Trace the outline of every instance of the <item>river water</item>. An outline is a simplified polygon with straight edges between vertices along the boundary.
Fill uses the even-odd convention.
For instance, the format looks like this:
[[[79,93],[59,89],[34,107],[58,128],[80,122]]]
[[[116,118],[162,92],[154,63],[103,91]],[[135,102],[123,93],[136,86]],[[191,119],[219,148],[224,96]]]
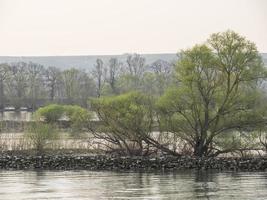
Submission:
[[[85,200],[112,199],[166,199],[170,200],[183,199],[224,199],[222,200],[235,199],[241,200],[250,199],[267,199],[267,172],[231,172],[225,173],[188,171],[184,171],[168,173],[136,173],[110,172],[78,171],[4,171],[0,171],[0,200],[23,199],[27,200],[46,199],[52,200],[57,199]]]

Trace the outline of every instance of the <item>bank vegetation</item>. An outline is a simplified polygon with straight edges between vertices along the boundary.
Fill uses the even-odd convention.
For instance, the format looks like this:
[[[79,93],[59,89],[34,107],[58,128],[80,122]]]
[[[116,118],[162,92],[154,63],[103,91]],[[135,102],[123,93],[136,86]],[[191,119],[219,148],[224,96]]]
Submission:
[[[221,155],[237,155],[241,156],[252,154],[264,155],[267,150],[267,135],[266,130],[267,110],[265,82],[267,75],[262,59],[254,43],[232,31],[212,34],[205,43],[196,45],[189,49],[179,52],[179,60],[172,65],[161,61],[156,62],[149,68],[145,64],[145,60],[139,55],[130,55],[125,65],[114,59],[110,60],[108,67],[104,67],[102,60],[97,60],[96,65],[91,77],[80,71],[73,69],[62,72],[55,68],[48,68],[42,76],[46,77],[46,90],[40,89],[41,85],[34,82],[42,78],[33,73],[27,72],[27,80],[24,85],[21,81],[25,80],[23,66],[27,65],[32,70],[41,70],[40,65],[36,66],[32,63],[6,66],[0,69],[7,71],[5,76],[1,70],[1,77],[11,77],[11,81],[7,78],[7,83],[1,85],[11,88],[8,95],[20,97],[26,94],[26,88],[33,104],[37,98],[35,95],[48,91],[51,101],[45,106],[37,109],[34,116],[36,121],[32,124],[26,132],[27,141],[31,141],[31,148],[36,149],[40,152],[44,150],[49,141],[58,140],[57,132],[62,118],[66,117],[69,123],[68,132],[74,137],[79,137],[82,141],[90,143],[90,147],[101,152],[127,156],[171,155],[178,156],[213,157]],[[67,102],[55,102],[56,97],[68,98]],[[19,98],[13,98],[19,102]]]

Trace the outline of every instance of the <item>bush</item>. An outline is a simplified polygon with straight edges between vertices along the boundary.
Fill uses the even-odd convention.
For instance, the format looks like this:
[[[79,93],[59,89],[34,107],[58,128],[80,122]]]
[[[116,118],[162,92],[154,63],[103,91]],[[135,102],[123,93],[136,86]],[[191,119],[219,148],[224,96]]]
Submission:
[[[46,144],[50,141],[58,138],[58,132],[56,127],[52,125],[48,124],[40,123],[42,122],[36,122],[38,123],[33,123],[30,127],[26,135],[26,139],[29,139],[30,141],[33,145],[34,149],[36,149],[38,153],[42,153],[44,149]]]
[[[149,135],[151,132],[152,122],[153,124],[152,115],[152,106],[153,104],[151,99],[147,96],[137,92],[129,93],[113,97],[103,97],[96,99],[92,100],[92,108],[97,112],[99,119],[103,122],[103,126],[99,127],[99,130],[93,131],[94,136],[104,142],[104,146],[105,146],[111,149],[111,151],[118,150],[123,154],[132,155],[143,155],[149,149],[147,145],[143,144],[148,141]]]
[[[44,119],[45,122],[49,124],[53,124],[57,122],[58,122],[59,119],[63,117],[67,117],[70,123],[71,133],[75,133],[75,137],[77,134],[82,132],[85,127],[87,127],[87,126],[89,122],[92,117],[92,114],[87,110],[79,106],[75,105],[62,105],[52,104],[47,106],[46,106],[37,110],[35,114],[37,121]]]
[[[92,118],[92,114],[87,110],[79,106],[67,105],[65,106],[64,107],[65,115],[69,118],[71,125],[72,134],[73,133],[78,133],[82,131],[88,124],[91,118]]]
[[[51,105],[46,106],[42,108],[39,108],[36,112],[36,116],[37,120],[41,120],[39,119],[44,118],[45,122],[50,123],[54,123],[56,122],[63,116],[64,112],[64,107],[60,105],[55,104],[51,104]]]

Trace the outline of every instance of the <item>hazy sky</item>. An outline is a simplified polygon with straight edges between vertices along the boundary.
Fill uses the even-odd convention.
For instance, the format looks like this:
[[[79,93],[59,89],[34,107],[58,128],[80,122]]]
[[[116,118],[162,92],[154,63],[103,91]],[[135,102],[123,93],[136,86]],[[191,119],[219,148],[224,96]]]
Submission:
[[[267,52],[267,0],[0,0],[0,55],[59,55],[120,54],[128,52],[149,53],[173,53],[185,48],[189,47],[196,43],[202,42],[212,33],[231,29],[238,32],[257,44],[259,51],[263,52]]]

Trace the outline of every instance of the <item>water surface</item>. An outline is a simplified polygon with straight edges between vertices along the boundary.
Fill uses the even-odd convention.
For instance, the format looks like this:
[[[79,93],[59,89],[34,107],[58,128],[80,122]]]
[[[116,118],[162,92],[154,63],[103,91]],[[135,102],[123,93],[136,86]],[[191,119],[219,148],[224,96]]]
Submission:
[[[221,199],[225,200],[230,199],[266,199],[267,195],[267,172],[255,172],[223,173],[207,172],[183,171],[172,173],[132,173],[110,172],[78,171],[4,171],[0,171],[0,200],[17,199],[33,200],[40,199],[64,199],[83,200],[87,199],[91,200],[104,199],[167,199],[171,200],[180,199]]]

